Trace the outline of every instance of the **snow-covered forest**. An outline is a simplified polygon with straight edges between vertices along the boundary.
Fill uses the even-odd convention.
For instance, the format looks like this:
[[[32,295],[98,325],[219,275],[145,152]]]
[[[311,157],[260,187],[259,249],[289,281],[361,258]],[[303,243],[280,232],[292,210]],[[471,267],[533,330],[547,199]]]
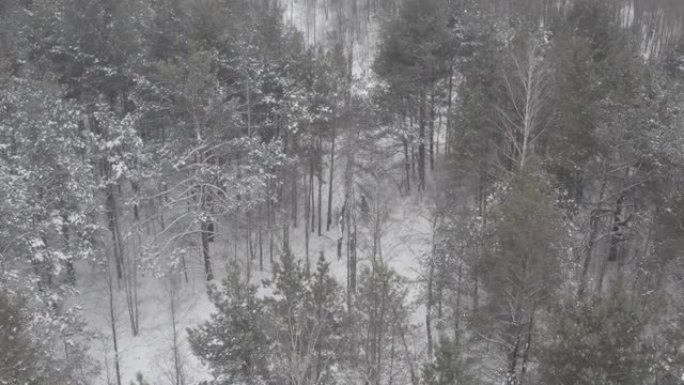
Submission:
[[[684,385],[684,0],[0,0],[0,385]]]

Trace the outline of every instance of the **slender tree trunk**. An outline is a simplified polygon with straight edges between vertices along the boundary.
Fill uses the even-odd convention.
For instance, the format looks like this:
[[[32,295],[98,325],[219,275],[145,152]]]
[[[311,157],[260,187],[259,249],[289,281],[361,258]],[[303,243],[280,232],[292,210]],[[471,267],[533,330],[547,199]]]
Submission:
[[[272,192],[272,184],[270,178],[267,182],[267,199],[266,204],[267,228],[269,240],[269,261],[271,266],[273,266],[273,252],[274,240],[273,231],[274,213],[273,200],[271,196]]]
[[[435,120],[434,89],[430,96],[430,111],[429,134],[429,145],[430,167],[430,171],[434,171],[434,163],[435,153],[434,149],[435,125]]]
[[[405,333],[403,326],[399,323],[398,326],[399,331],[401,340],[403,345],[405,355],[407,363],[409,366],[409,370],[411,382],[412,385],[418,385],[419,381],[414,368],[413,363],[415,360],[411,356],[408,348],[408,344],[406,340]],[[399,322],[400,318],[399,318],[395,307],[392,307],[392,309],[396,322]]]
[[[454,336],[455,340],[458,340],[460,336],[460,330],[461,308],[462,286],[462,266],[459,261],[458,272],[457,284],[456,293],[456,300],[454,312]]]
[[[472,312],[475,313],[479,311],[479,281],[477,277],[473,278],[473,302],[472,306],[473,308]]]
[[[283,244],[283,249],[284,251],[289,250],[289,226],[287,225],[287,221],[282,221],[282,226],[283,236],[282,240]]]
[[[249,250],[251,246],[250,244],[251,242],[249,238],[250,238],[249,229],[247,229],[247,235],[245,238],[246,242],[245,246],[246,262],[246,277],[247,283],[250,283],[251,281],[252,267],[253,261],[250,255]]]
[[[408,132],[405,127],[406,122],[406,118],[405,113],[402,113],[400,124],[401,126],[401,138],[403,146],[404,158],[405,173],[406,187],[406,196],[410,195],[411,191],[410,173],[411,167],[411,161],[409,153]]]
[[[258,233],[258,237],[259,257],[259,261],[260,269],[262,272],[264,268],[263,261],[263,247],[262,230],[263,229],[259,228]]]
[[[160,220],[161,232],[165,230],[164,210],[166,209],[165,204],[167,201],[167,186],[166,182],[162,182],[161,184],[161,188],[162,192],[160,199],[159,197],[160,202],[159,215]]]
[[[376,384],[376,376],[377,370],[376,361],[378,345],[377,337],[378,325],[379,324],[378,315],[379,306],[378,301],[378,296],[376,290],[375,263],[371,262],[370,292],[370,297],[371,305],[369,308],[369,319],[367,329],[368,341],[367,341],[369,352],[369,362],[367,363],[370,372],[368,375],[370,384]]]
[[[525,345],[525,347],[522,358],[521,370],[520,379],[519,379],[521,384],[524,384],[529,361],[529,354],[531,349],[533,337],[534,320],[535,310],[532,310],[530,316],[527,334],[527,339]]]
[[[184,276],[186,284],[187,283],[189,283],[188,273],[187,264],[186,260],[185,255],[181,254],[181,262]]]
[[[125,264],[124,275],[124,285],[126,296],[127,307],[133,336],[137,336],[139,332],[139,311],[137,279],[137,273],[138,261],[137,256],[142,256],[143,249],[142,232],[142,227],[140,223],[137,203],[134,207],[134,220],[135,232],[137,239],[137,252],[129,253],[130,258],[132,259],[129,263]],[[137,184],[133,184],[133,189],[137,196],[138,189]]]
[[[405,166],[406,194],[409,195],[411,194],[411,184],[410,180],[411,180],[410,176],[411,168],[411,161],[409,153],[409,148],[407,135],[403,133],[402,138],[403,148],[404,152]]]
[[[440,133],[443,126],[443,118],[442,114],[437,114],[437,124],[435,133],[434,146],[435,158],[439,158],[440,154],[440,150],[439,133]]]
[[[452,110],[453,88],[453,64],[450,65],[448,88],[447,115],[446,127],[445,130],[444,152],[445,156],[449,154],[450,138],[452,127]]]
[[[309,245],[310,235],[309,226],[311,218],[310,212],[311,210],[311,189],[307,179],[311,180],[305,176],[305,181],[307,185],[305,192],[305,202],[304,211],[305,221],[304,225],[305,247],[305,263],[306,271],[307,275],[310,274],[310,266]],[[311,163],[311,159],[309,162]]]
[[[114,304],[114,291],[109,262],[108,262],[106,271],[107,277],[109,300],[110,324],[112,333],[112,337],[114,352],[114,360],[116,379],[117,380],[116,384],[121,385],[122,383],[121,379],[120,364],[120,356],[118,348],[118,344],[115,313]]]
[[[297,226],[297,201],[298,203],[297,195],[298,175],[297,168],[296,164],[293,171],[292,186],[292,198],[291,196],[292,202],[292,212],[291,212],[293,223],[293,227],[296,228]]]
[[[355,225],[352,231],[352,221],[355,220],[355,208],[356,204],[353,193],[355,160],[354,149],[349,146],[347,156],[347,163],[345,169],[345,196],[344,225],[346,226],[347,242],[346,254],[347,256],[347,295],[348,309],[351,309],[352,299],[355,289],[355,255],[356,243]]]
[[[326,231],[330,231],[330,229],[332,222],[333,193],[334,169],[335,150],[336,134],[335,127],[333,124],[332,131],[331,145],[330,162],[329,176],[328,197],[328,205],[327,216]]]
[[[347,296],[348,308],[351,312],[352,301],[352,297],[355,290],[352,277],[353,275],[352,271],[353,269],[353,253],[352,249],[354,248],[354,234],[352,234],[351,217],[350,212],[352,209],[352,207],[347,207],[345,213],[345,224],[347,228],[346,256],[347,258]],[[351,206],[351,199],[346,202]]]
[[[598,234],[599,228],[600,218],[602,207],[601,203],[605,193],[607,185],[607,181],[604,174],[604,179],[600,191],[597,206],[591,213],[590,218],[590,227],[588,243],[586,247],[586,254],[583,262],[581,275],[580,277],[577,295],[578,298],[582,298],[586,291],[589,270],[591,263],[593,252]]]
[[[315,232],[316,222],[315,185],[314,181],[315,173],[315,164],[314,157],[310,157],[310,163],[309,184],[308,186],[309,190],[310,204],[309,209],[311,217],[311,222],[310,220],[311,228],[310,230],[312,234]],[[313,151],[313,144],[312,149]]]
[[[67,258],[65,262],[67,274],[67,280],[72,286],[76,284],[76,273],[73,262],[72,258]],[[66,213],[62,217],[62,235],[64,242],[65,249],[69,250],[70,246],[70,241],[69,232],[68,219]]]
[[[424,88],[421,88],[420,93],[419,120],[419,132],[418,155],[418,166],[419,186],[419,190],[425,190],[425,172],[426,164],[425,159],[426,153],[425,149],[426,131],[426,97]]]
[[[390,333],[390,343],[389,341],[390,348],[388,374],[388,385],[393,385],[394,371],[394,363],[396,356],[395,344],[394,340],[394,330],[392,330],[393,333]]]
[[[200,225],[201,235],[200,237],[201,239],[202,255],[204,264],[205,276],[207,281],[213,280],[213,273],[211,263],[210,250],[208,232],[209,228],[207,220],[203,220]]]
[[[356,293],[356,288],[357,266],[357,251],[358,247],[357,240],[357,229],[356,216],[352,217],[353,225],[353,231],[350,238],[351,242],[350,246],[351,248],[351,267],[350,272],[351,276],[350,281],[353,295]]]
[[[125,291],[127,308],[132,332],[133,336],[137,336],[139,331],[139,312],[137,288],[137,264],[136,253],[131,253],[133,260],[126,264],[126,267],[123,282],[124,280],[124,287]],[[142,253],[142,244],[141,229],[139,223],[136,223],[136,230],[138,242],[139,253]]]
[[[416,146],[412,142],[411,147],[411,164],[412,178],[414,182],[418,179],[416,169],[417,171],[417,161]],[[420,191],[420,184],[418,181],[418,191]]]
[[[441,268],[437,275],[436,281],[437,289],[436,287],[437,303],[437,318],[442,320],[443,314],[443,302],[444,280],[443,276],[444,272]],[[443,260],[440,266],[444,266]]]
[[[174,277],[171,277],[170,304],[172,327],[172,344],[174,363],[174,376],[175,378],[174,385],[185,385],[184,382],[183,366],[181,360],[179,348],[179,337],[177,329],[177,318],[176,301],[177,285]]]
[[[484,239],[484,229],[486,228],[487,220],[486,216],[487,212],[487,180],[484,162],[482,160],[479,166],[478,191],[477,203],[478,205],[478,212],[480,219],[480,226],[479,231],[480,239]],[[476,275],[473,278],[473,313],[477,312],[479,307],[479,281]],[[479,251],[480,255],[484,252],[481,245]],[[481,159],[484,159],[484,149],[481,154]]]
[[[434,267],[434,260],[432,260],[434,257],[434,247],[433,250],[433,254],[430,263],[428,279],[427,286],[426,317],[426,326],[427,348],[428,359],[432,359],[433,350],[432,327],[432,319],[431,319],[433,296],[433,289]]]
[[[318,148],[318,152],[319,166],[317,170],[318,188],[318,236],[322,236],[322,204],[323,182],[323,161],[322,142],[322,138],[319,138]]]
[[[386,323],[386,313],[388,305],[388,293],[389,289],[387,281],[383,282],[382,293],[380,303],[380,311],[379,316],[376,320],[376,333],[375,337],[377,340],[375,347],[375,357],[376,357],[374,365],[374,380],[372,384],[379,385],[380,381],[380,375],[382,372],[383,342],[383,338],[384,332],[383,327]]]
[[[120,236],[120,232],[118,220],[118,211],[116,201],[114,186],[110,185],[107,188],[106,204],[108,221],[108,226],[112,236],[112,245],[114,253],[117,278],[119,282],[122,281],[124,265],[122,249],[122,242]]]
[[[417,177],[416,176],[416,154],[415,145],[412,139],[410,142],[410,149],[411,169],[411,173],[413,181],[415,181]],[[409,132],[413,133],[415,128],[415,120],[414,113],[415,112],[411,111],[409,121],[409,127],[410,131]],[[420,187],[417,188],[420,190]]]
[[[247,234],[246,238],[247,242],[246,247],[247,245],[247,254],[250,261],[253,261],[255,258],[252,235],[253,234],[252,225],[252,217],[251,210],[247,208],[247,226],[246,228]]]
[[[590,226],[589,239],[586,248],[586,254],[583,262],[581,275],[577,293],[577,298],[581,298],[585,295],[588,278],[588,274],[591,263],[593,251],[595,246],[598,229],[599,219],[599,214],[596,210],[592,210],[590,217]]]
[[[516,332],[514,340],[513,348],[508,355],[508,364],[509,364],[506,382],[507,385],[517,385],[517,365],[520,346],[520,333],[518,325],[514,325]]]

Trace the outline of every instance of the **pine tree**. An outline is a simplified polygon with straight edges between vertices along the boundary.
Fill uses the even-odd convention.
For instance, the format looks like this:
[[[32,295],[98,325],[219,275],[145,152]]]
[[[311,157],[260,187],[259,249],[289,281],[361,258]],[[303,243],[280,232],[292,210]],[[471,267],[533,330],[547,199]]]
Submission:
[[[331,368],[340,362],[340,349],[345,343],[342,331],[343,305],[343,293],[339,286],[329,274],[329,265],[321,254],[314,274],[307,274],[300,262],[294,260],[288,251],[281,256],[281,262],[277,266],[275,277],[272,283],[274,290],[274,298],[266,299],[272,318],[272,340],[274,344],[271,358],[276,367],[274,374],[283,380],[296,385],[309,385],[332,382],[334,378]]]
[[[3,347],[0,351],[0,383],[10,385],[39,385],[46,384],[65,385],[69,384],[83,385],[88,383],[88,377],[93,374],[91,365],[82,351],[78,350],[78,345],[74,344],[70,350],[71,354],[64,357],[60,351],[49,345],[54,337],[50,329],[51,325],[35,320],[31,314],[37,312],[28,307],[28,302],[23,298],[2,288],[0,292],[0,343]]]
[[[645,383],[652,364],[649,351],[643,340],[649,318],[648,309],[643,307],[638,299],[624,287],[617,286],[603,299],[594,295],[576,304],[570,303],[565,305],[554,314],[551,331],[552,337],[539,356],[541,363],[541,374],[544,382],[551,385],[570,383],[580,385],[589,384],[612,385],[622,384],[627,385]]]
[[[429,140],[427,132],[429,126],[434,124],[434,115],[428,112],[428,98],[433,94],[436,83],[450,74],[448,60],[451,56],[450,32],[448,28],[448,17],[439,0],[411,0],[403,3],[400,14],[384,26],[383,37],[377,57],[374,63],[374,70],[387,83],[397,99],[404,98],[410,105],[408,111],[418,122],[418,190],[424,189],[426,181],[426,146]],[[407,108],[403,104],[395,107],[399,111]]]
[[[492,243],[486,246],[488,250],[477,268],[484,287],[490,295],[486,306],[480,314],[493,323],[483,327],[482,332],[492,336],[498,342],[506,367],[502,370],[509,385],[522,381],[528,369],[531,349],[535,343],[535,318],[553,298],[558,286],[560,274],[560,260],[562,253],[563,230],[559,212],[552,202],[542,179],[528,171],[516,176],[497,209],[492,222]]]
[[[263,312],[263,305],[255,296],[256,288],[244,281],[237,265],[231,265],[227,279],[223,279],[221,290],[210,284],[208,294],[217,311],[211,315],[210,319],[197,327],[188,329],[188,339],[193,352],[205,363],[209,366],[217,384],[231,384],[236,382],[257,383],[268,379],[269,352],[268,325]]]
[[[439,341],[435,349],[435,355],[433,360],[424,365],[422,374],[423,382],[427,385],[474,385],[476,382],[475,378],[469,373],[468,364],[464,358],[463,350],[457,339],[453,339],[444,334],[440,336]]]

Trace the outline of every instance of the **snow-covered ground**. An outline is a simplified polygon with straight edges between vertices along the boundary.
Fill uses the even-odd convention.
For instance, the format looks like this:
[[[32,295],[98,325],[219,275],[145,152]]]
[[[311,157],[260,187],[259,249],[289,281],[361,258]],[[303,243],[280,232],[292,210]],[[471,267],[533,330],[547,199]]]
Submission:
[[[138,282],[140,334],[134,337],[130,326],[123,289],[115,289],[114,305],[122,383],[129,384],[139,372],[156,384],[173,383],[173,326],[171,314],[171,287],[168,278],[158,277],[142,272]],[[390,194],[383,193],[383,206],[390,210],[382,226],[381,248],[383,260],[405,278],[413,288],[410,293],[413,301],[418,300],[421,270],[420,261],[430,249],[430,223],[420,198],[416,196],[400,197],[397,192]],[[107,280],[103,273],[88,266],[79,266],[78,290],[82,293],[70,301],[82,307],[88,330],[94,334],[90,351],[92,358],[101,364],[101,372],[97,384],[112,383],[115,375]],[[179,336],[178,341],[187,383],[191,384],[210,378],[208,372],[191,352],[188,345],[186,328],[195,326],[209,317],[214,308],[207,298],[203,267],[199,251],[196,256],[187,258],[188,270],[188,283],[183,279],[177,292],[176,305],[176,328]],[[336,259],[338,228],[334,225],[328,233],[324,231],[322,235],[310,234],[310,257],[313,264],[322,251],[331,265],[331,273],[343,287],[346,282],[346,259]],[[217,285],[225,275],[227,263],[234,258],[245,261],[244,247],[236,247],[230,233],[219,235],[212,245],[212,255]],[[290,245],[295,256],[303,260],[305,253],[305,238],[301,213],[299,227],[290,227]],[[368,230],[359,222],[359,270],[369,262]],[[266,254],[264,271],[259,271],[258,261],[253,261],[252,283],[257,284],[272,275]],[[421,329],[425,311],[419,306],[411,320]],[[412,344],[416,354],[422,349],[420,344]],[[382,191],[390,190],[393,186],[386,185]],[[337,193],[335,203],[341,200]]]
[[[117,334],[122,383],[129,384],[139,371],[145,378],[154,379],[154,383],[165,384],[173,377],[173,338],[170,283],[168,279],[154,277],[143,273],[139,279],[139,319],[140,333],[134,337],[131,329],[123,290],[117,290],[114,300],[116,330]],[[79,283],[81,295],[72,300],[82,307],[88,330],[94,333],[94,338],[90,345],[91,357],[100,364],[100,375],[96,384],[115,383],[114,356],[107,281],[104,273],[93,271],[80,273],[82,279]],[[208,317],[213,310],[213,306],[208,300],[202,266],[199,260],[188,261],[189,273],[189,283],[183,282],[177,292],[176,319],[180,346],[187,376],[187,383],[195,383],[209,376],[207,372],[189,350],[185,328],[196,325]]]

